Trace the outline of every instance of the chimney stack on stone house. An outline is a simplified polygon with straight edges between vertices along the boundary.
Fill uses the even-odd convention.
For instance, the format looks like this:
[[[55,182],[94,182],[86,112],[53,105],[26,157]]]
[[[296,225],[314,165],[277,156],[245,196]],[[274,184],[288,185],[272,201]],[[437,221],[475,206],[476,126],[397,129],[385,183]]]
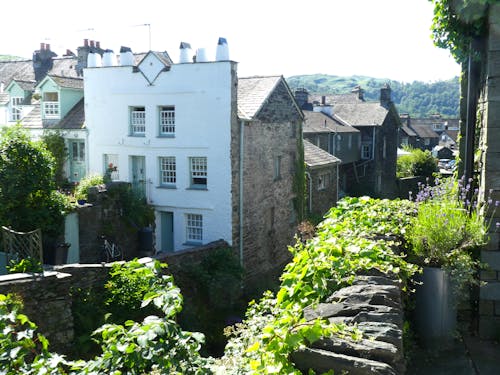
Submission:
[[[392,91],[389,85],[390,84],[384,84],[380,90],[380,104],[385,107],[387,107],[392,101]]]
[[[53,62],[52,58],[57,56],[57,54],[50,50],[50,44],[40,43],[40,49],[35,51],[33,54],[33,67],[36,81],[40,82],[53,67]]]
[[[351,91],[351,93],[357,94],[359,100],[365,101],[364,100],[364,89],[362,89],[360,85],[356,85]]]
[[[83,69],[87,68],[87,64],[88,58],[89,53],[96,53],[102,56],[104,52],[100,45],[100,41],[89,40],[84,38],[83,45],[77,48],[77,63],[75,67],[78,76],[83,76]]]
[[[297,88],[294,93],[295,99],[297,103],[300,108],[304,108],[304,105],[308,103],[309,98],[308,97],[308,93],[307,89],[303,88]]]

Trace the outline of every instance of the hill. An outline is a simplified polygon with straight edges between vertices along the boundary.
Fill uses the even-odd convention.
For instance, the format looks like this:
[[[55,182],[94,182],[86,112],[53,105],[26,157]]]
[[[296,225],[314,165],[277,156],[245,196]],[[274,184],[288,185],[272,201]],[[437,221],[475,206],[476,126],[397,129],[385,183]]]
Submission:
[[[400,113],[408,113],[413,117],[426,117],[434,113],[439,113],[446,118],[457,118],[459,113],[459,103],[460,93],[458,77],[445,81],[440,81],[428,83],[417,81],[410,83],[405,83],[388,79],[382,79],[363,76],[337,76],[321,74],[313,75],[299,75],[285,78],[292,90],[299,88],[306,88],[310,93],[323,94],[340,94],[349,93],[355,86],[360,85],[365,91],[365,100],[378,100],[381,86],[388,82],[392,90],[392,98],[397,108]]]
[[[20,60],[24,60],[23,58],[15,56],[9,55],[0,55],[0,61],[7,61]]]

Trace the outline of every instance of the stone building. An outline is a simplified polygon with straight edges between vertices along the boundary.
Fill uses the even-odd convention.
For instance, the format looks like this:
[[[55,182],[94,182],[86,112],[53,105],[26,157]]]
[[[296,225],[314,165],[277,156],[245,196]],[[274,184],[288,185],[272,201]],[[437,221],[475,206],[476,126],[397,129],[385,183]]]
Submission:
[[[489,32],[484,41],[485,57],[483,69],[484,74],[479,81],[481,93],[478,111],[480,115],[481,128],[479,149],[481,155],[479,176],[482,195],[483,200],[488,200],[487,194],[491,191],[493,201],[500,200],[500,146],[500,3],[491,3],[489,8],[488,27]],[[490,240],[487,246],[481,253],[481,260],[489,266],[481,272],[481,279],[484,283],[480,289],[479,316],[479,332],[482,337],[498,339],[500,334],[500,233],[495,224],[500,221],[500,210],[487,213],[491,216]],[[461,135],[465,138],[466,131],[462,128]],[[477,153],[478,150],[472,149],[470,154]],[[470,92],[467,94],[474,98],[474,93]],[[461,106],[466,105],[462,101]]]

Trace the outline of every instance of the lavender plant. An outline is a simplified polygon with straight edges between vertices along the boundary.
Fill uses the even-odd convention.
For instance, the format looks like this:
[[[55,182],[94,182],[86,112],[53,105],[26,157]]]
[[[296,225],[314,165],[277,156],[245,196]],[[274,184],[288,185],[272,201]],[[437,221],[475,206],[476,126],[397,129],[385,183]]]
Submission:
[[[488,241],[488,232],[492,222],[484,219],[484,215],[493,205],[490,192],[488,198],[482,201],[478,198],[485,195],[478,189],[471,190],[472,180],[466,181],[462,178],[458,182],[451,179],[436,179],[433,185],[428,182],[419,186],[419,190],[414,198],[410,192],[410,200],[414,200],[417,204],[417,211],[407,233],[407,239],[411,246],[411,252],[417,263],[428,266],[441,267],[449,272],[457,297],[461,297],[465,287],[476,282],[475,274],[481,266],[475,252]],[[499,206],[496,201],[494,207]]]

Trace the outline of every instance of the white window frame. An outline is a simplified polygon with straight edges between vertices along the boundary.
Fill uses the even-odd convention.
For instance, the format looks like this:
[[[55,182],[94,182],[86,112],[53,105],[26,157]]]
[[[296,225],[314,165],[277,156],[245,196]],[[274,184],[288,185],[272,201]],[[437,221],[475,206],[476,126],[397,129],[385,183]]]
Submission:
[[[60,112],[59,93],[57,92],[47,92],[43,93],[43,110],[44,118],[52,119],[56,119],[60,118]],[[55,98],[48,98],[52,95],[57,96],[57,100],[53,100]],[[48,100],[48,99],[52,99],[52,100]]]
[[[197,189],[206,189],[208,180],[208,164],[207,157],[189,157],[190,175],[190,188]]]
[[[159,160],[160,186],[167,187],[176,187],[176,160],[175,156],[168,156],[166,157],[160,157]]]
[[[159,108],[159,136],[175,136],[175,106],[163,106]]]
[[[429,138],[424,138],[424,144],[425,146],[429,146],[431,142],[431,139]]]
[[[203,217],[201,214],[185,213],[186,225],[186,243],[203,243]]]
[[[144,106],[133,106],[135,107],[130,107],[129,111],[130,133],[133,136],[145,136],[146,124],[146,111]]]
[[[10,115],[11,121],[17,121],[21,120],[22,113],[22,109],[20,107],[23,103],[25,98],[21,97],[12,97],[10,102],[11,108]]]

